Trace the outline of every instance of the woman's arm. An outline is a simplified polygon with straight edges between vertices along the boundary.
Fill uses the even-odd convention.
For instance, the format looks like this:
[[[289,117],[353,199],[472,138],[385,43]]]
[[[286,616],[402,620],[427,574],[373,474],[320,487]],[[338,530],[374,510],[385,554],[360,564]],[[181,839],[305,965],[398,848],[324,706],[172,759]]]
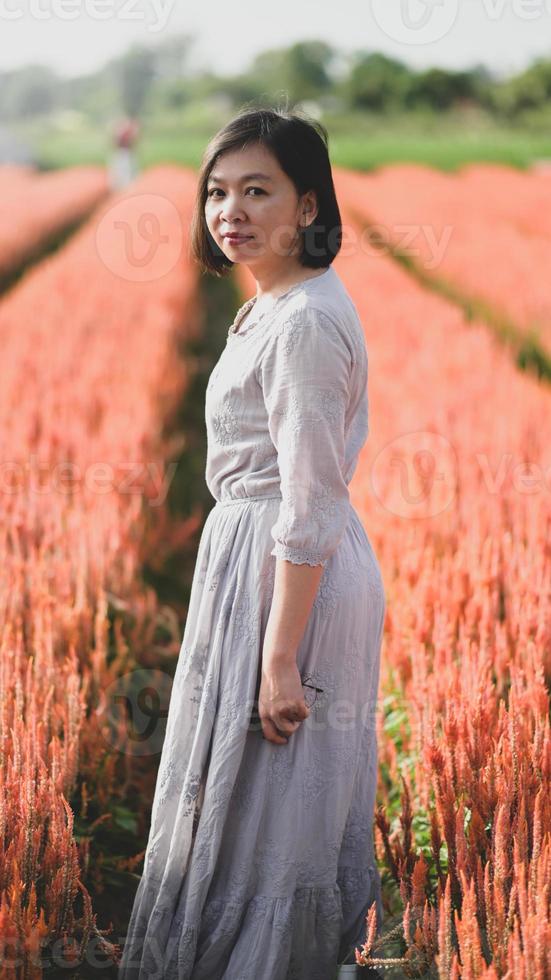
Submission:
[[[345,416],[348,403],[352,359],[350,350],[338,327],[319,310],[306,309],[288,319],[272,338],[261,365],[261,381],[271,437],[277,450],[282,499],[276,522],[270,530],[275,544],[271,552],[277,559],[272,604],[264,640],[259,712],[265,736],[272,741],[284,742],[277,731],[292,734],[308,714],[296,659],[324,569],[342,538],[349,516],[349,491],[343,474],[345,453]]]
[[[310,713],[305,703],[301,680],[296,661],[296,654],[306,626],[323,571],[323,566],[314,566],[294,564],[284,559],[277,559],[273,599],[265,635],[262,660],[262,671],[259,698],[259,710],[264,736],[277,744],[286,744],[288,736],[294,733],[300,724]]]
[[[296,663],[296,654],[304,633],[323,572],[323,566],[311,566],[307,564],[294,564],[284,559],[277,559],[272,603],[264,640],[263,664]]]

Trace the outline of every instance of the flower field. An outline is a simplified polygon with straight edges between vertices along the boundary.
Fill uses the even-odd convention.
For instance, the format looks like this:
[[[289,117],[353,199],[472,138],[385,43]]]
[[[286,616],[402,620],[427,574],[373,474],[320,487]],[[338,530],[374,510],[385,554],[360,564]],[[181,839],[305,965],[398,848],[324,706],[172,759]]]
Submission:
[[[2,216],[0,224],[0,282],[27,261],[43,251],[48,242],[83,219],[107,192],[107,178],[103,168],[91,166],[77,166],[36,176],[30,168],[2,165],[0,169],[0,205]]]
[[[346,237],[334,266],[354,300],[365,329],[369,358],[369,435],[350,489],[381,565],[388,599],[376,724],[381,770],[374,830],[387,918],[379,941],[370,914],[358,962],[390,966],[387,976],[475,980],[545,980],[551,976],[551,836],[549,690],[551,675],[551,386],[548,379],[522,370],[495,324],[506,321],[516,338],[535,331],[542,352],[551,354],[551,301],[546,279],[551,249],[551,179],[502,167],[470,166],[454,176],[402,164],[371,174],[334,170]],[[195,172],[167,164],[145,171],[125,193],[108,195],[100,167],[49,174],[50,188],[41,199],[43,177],[15,169],[0,176],[0,201],[9,190],[14,217],[0,235],[0,269],[29,254],[53,228],[88,218],[56,253],[40,260],[0,300],[2,491],[0,501],[0,658],[2,735],[0,952],[5,980],[42,977],[47,956],[65,966],[83,961],[92,944],[116,964],[120,945],[103,920],[101,895],[114,869],[96,844],[96,827],[121,815],[137,798],[143,840],[155,771],[155,756],[137,758],[127,716],[111,713],[114,697],[139,665],[162,672],[168,658],[156,653],[163,602],[141,576],[143,566],[167,539],[191,533],[168,512],[166,494],[177,446],[165,435],[164,421],[174,415],[194,377],[177,353],[179,343],[200,333],[201,292],[187,248],[195,188]],[[237,269],[234,280],[244,300],[255,290],[250,274]],[[388,248],[361,233],[376,226]],[[407,230],[412,264],[400,262]],[[173,661],[179,647],[177,630],[168,649]],[[236,310],[223,310],[229,325]]]
[[[376,544],[388,590],[389,612],[385,639],[379,746],[384,777],[377,825],[382,859],[406,909],[407,961],[415,962],[423,975],[435,959],[440,977],[545,977],[551,969],[548,892],[550,851],[548,682],[551,676],[551,452],[551,391],[548,385],[519,372],[482,323],[466,324],[457,308],[413,282],[387,255],[372,261],[343,260],[342,273],[365,323],[370,361],[372,427],[354,489],[357,505]]]
[[[149,172],[135,184],[132,195],[109,199],[61,251],[36,266],[0,303],[2,485],[0,599],[2,751],[2,978],[42,976],[42,964],[57,965],[78,961],[93,936],[102,950],[111,950],[97,929],[88,892],[81,879],[87,867],[89,839],[74,840],[71,800],[81,816],[94,809],[101,820],[124,780],[131,757],[127,754],[126,729],[115,731],[107,716],[107,691],[150,642],[156,597],[140,581],[138,572],[163,523],[158,502],[171,449],[161,438],[162,420],[186,387],[187,379],[174,354],[175,337],[195,330],[195,275],[183,250],[167,271],[158,268],[148,275],[114,244],[120,235],[116,222],[131,228],[145,207],[176,243],[188,221],[194,186],[193,173],[166,167]],[[117,610],[132,610],[132,650],[128,651]],[[98,868],[88,868],[88,879],[97,878]],[[48,948],[49,957],[39,956],[40,946]],[[89,180],[84,176],[83,190],[89,194]]]
[[[451,176],[417,164],[382,168],[374,174],[346,174],[347,202],[363,226],[371,226],[378,239],[377,249],[384,254],[397,249],[429,283],[439,283],[457,300],[474,309],[475,315],[480,308],[505,336],[520,337],[540,347],[548,369],[551,364],[551,292],[549,288],[549,243],[551,232],[551,178],[540,173],[526,175],[505,167],[472,165]]]

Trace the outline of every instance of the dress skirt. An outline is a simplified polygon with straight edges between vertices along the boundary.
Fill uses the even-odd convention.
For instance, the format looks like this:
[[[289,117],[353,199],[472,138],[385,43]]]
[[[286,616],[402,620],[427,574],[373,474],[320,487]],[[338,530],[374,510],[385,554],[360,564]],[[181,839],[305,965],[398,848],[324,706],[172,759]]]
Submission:
[[[367,910],[376,902],[379,932],[383,921],[380,880],[373,849],[373,816],[377,777],[376,715],[385,597],[378,561],[358,515],[352,505],[344,534],[325,568],[296,659],[303,680],[319,688],[307,718],[284,745],[268,742],[251,712],[259,690],[262,647],[273,592],[276,558],[272,556],[270,530],[277,517],[281,496],[251,497],[218,501],[208,515],[201,535],[183,639],[173,684],[155,792],[144,871],[137,890],[119,972],[122,980],[334,980],[338,965],[365,940]]]

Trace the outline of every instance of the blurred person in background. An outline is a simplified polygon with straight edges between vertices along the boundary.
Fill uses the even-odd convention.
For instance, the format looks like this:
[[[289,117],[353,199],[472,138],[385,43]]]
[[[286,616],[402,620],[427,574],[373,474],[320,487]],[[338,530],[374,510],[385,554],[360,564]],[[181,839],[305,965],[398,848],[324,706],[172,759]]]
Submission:
[[[127,186],[135,177],[137,173],[137,165],[135,157],[134,146],[140,134],[140,127],[137,119],[130,117],[125,117],[116,123],[113,135],[114,149],[110,165],[110,186],[112,190],[118,190]]]

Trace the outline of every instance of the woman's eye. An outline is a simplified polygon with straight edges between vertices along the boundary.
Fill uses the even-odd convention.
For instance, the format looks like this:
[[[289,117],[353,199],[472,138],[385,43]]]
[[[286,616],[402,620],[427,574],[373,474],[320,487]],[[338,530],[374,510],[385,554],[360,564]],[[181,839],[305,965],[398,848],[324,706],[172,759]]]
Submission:
[[[218,193],[224,193],[218,188],[213,188],[208,192],[208,196],[211,197],[215,194]],[[247,190],[253,190],[257,191],[261,194],[265,193],[263,189],[258,187],[254,187],[250,186],[252,187],[247,188]]]

